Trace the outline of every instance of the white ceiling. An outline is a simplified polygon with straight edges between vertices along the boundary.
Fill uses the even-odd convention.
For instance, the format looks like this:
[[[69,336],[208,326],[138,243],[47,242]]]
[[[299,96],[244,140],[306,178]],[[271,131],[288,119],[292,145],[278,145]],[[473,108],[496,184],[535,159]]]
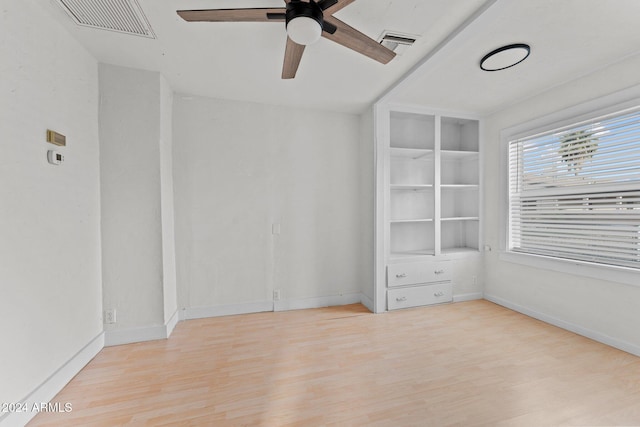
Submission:
[[[258,7],[279,7],[285,4],[282,0],[138,0],[157,37],[152,39],[78,26],[51,0],[49,10],[100,62],[161,72],[177,93],[264,103],[351,112],[359,112],[395,84],[413,68],[417,71],[388,95],[390,100],[472,112],[487,113],[618,60],[624,56],[639,52],[640,46],[640,0],[501,0],[489,0],[360,0],[339,11],[335,16],[376,40],[384,30],[419,35],[419,40],[402,55],[383,65],[326,39],[306,48],[296,79],[284,80],[280,79],[286,36],[283,23],[186,23],[174,13],[179,9]],[[478,67],[479,58],[494,48],[517,41],[531,44],[532,53],[526,61],[511,69],[492,73],[483,72]],[[491,5],[472,22],[464,22],[487,4]],[[450,35],[462,25],[463,29],[455,38]]]
[[[441,108],[489,114],[516,102],[598,70],[631,55],[640,54],[640,0],[499,0],[472,23],[456,38],[424,64],[406,83],[394,90],[392,98],[395,102],[425,104]],[[478,65],[483,56],[496,48],[513,43],[528,43],[531,47],[530,56],[523,62],[509,69],[493,72],[482,71]]]

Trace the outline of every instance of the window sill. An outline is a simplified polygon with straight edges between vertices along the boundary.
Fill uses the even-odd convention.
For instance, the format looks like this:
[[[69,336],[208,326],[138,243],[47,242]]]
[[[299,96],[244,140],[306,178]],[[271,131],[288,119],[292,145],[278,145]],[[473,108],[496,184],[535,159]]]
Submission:
[[[640,286],[640,271],[629,268],[602,265],[588,262],[567,260],[537,255],[512,252],[501,252],[499,258],[504,261],[554,271],[614,282],[635,286]]]

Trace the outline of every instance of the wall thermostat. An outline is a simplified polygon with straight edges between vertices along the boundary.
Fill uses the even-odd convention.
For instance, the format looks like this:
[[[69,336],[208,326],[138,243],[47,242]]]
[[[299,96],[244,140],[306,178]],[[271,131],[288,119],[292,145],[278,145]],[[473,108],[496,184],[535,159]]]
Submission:
[[[52,150],[48,150],[47,155],[48,162],[51,164],[57,165],[61,164],[64,160],[64,156],[60,153],[56,151]]]

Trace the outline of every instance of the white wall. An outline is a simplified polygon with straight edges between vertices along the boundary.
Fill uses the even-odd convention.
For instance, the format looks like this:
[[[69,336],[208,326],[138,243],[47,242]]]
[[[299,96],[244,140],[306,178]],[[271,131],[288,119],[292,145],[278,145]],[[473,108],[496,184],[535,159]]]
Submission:
[[[103,274],[103,299],[104,309],[116,309],[117,324],[105,325],[105,330],[139,327],[162,324],[164,320],[164,304],[162,290],[162,236],[160,192],[160,76],[156,73],[100,64],[100,138],[101,160],[102,234]]]
[[[519,265],[499,260],[499,253],[502,220],[500,193],[501,184],[498,172],[500,167],[500,131],[599,97],[631,87],[640,83],[640,56],[636,56],[528,100],[488,117],[485,123],[485,210],[485,241],[494,249],[486,254],[485,296],[544,319],[553,321],[567,327],[632,351],[640,352],[640,286],[632,286]],[[623,92],[622,98],[640,96],[640,90],[637,88]]]
[[[173,91],[164,77],[160,75],[160,115],[160,156],[161,202],[162,244],[163,268],[164,323],[168,323],[177,310],[177,294],[175,252],[174,214],[173,175],[172,135],[173,97]]]
[[[175,250],[173,237],[172,132],[172,92],[164,78],[158,73],[100,64],[100,121],[103,281],[104,309],[116,309],[116,323],[105,325],[107,345],[161,338],[166,331],[162,327],[176,311]],[[139,328],[151,328],[145,333]]]
[[[184,308],[250,305],[249,310],[271,310],[272,290],[281,289],[283,301],[276,304],[276,309],[294,308],[320,301],[341,301],[340,295],[360,293],[361,274],[360,269],[361,211],[359,189],[359,116],[203,98],[176,96],[174,102],[174,180],[176,211],[176,242],[179,291],[179,306]],[[271,226],[280,223],[281,233],[273,236]]]
[[[359,155],[360,171],[359,177],[360,213],[360,233],[361,237],[360,270],[362,275],[361,290],[363,297],[362,301],[371,311],[375,311],[375,192],[375,137],[374,110],[370,108],[360,116],[360,151]]]
[[[0,0],[0,127],[2,154],[0,162],[0,311],[0,402],[19,402],[101,333],[100,206],[98,126],[98,69],[96,61],[50,17],[38,2],[30,0]],[[68,146],[58,149],[67,158],[61,166],[48,165],[46,151],[56,147],[44,141],[47,128],[66,134]]]

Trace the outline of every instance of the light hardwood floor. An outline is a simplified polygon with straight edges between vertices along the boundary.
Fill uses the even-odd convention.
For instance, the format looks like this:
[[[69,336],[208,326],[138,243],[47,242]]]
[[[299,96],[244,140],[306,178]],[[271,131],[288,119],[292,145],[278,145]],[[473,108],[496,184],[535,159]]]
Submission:
[[[640,358],[519,314],[486,301],[474,301],[373,315],[360,305],[308,310],[233,316],[180,322],[169,340],[105,348],[53,401],[73,404],[73,411],[65,414],[42,413],[32,421],[31,426],[191,425],[196,426],[465,426],[640,425]]]

